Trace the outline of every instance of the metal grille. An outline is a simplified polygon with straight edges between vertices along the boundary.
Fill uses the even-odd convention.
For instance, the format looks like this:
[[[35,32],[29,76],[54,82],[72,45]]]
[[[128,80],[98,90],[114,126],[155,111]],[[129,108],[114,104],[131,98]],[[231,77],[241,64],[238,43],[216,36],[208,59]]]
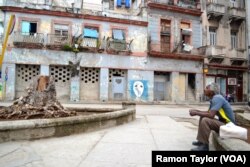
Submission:
[[[100,69],[98,68],[81,68],[80,73],[80,77],[81,81],[83,81],[85,83],[98,83],[99,81],[99,77]]]
[[[71,74],[70,73],[70,68],[67,66],[51,66],[50,69],[50,75],[54,77],[55,79],[55,83],[69,83],[70,81]]]
[[[126,70],[116,69],[110,69],[109,72],[109,81],[111,84],[113,77],[114,76],[126,77]]]
[[[29,82],[35,77],[39,75],[40,71],[40,66],[38,65],[27,65],[17,64],[16,66],[17,76],[17,80],[23,82]]]

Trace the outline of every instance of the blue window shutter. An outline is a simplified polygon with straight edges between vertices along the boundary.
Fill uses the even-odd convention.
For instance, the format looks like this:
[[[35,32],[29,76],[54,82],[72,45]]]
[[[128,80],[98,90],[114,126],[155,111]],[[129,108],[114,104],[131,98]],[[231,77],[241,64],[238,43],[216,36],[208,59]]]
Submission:
[[[28,35],[30,31],[30,23],[26,21],[22,21],[22,25],[21,23],[22,29],[21,28],[22,31],[23,36],[24,35]]]
[[[125,5],[126,8],[130,8],[130,0],[126,0]]]
[[[122,5],[122,0],[117,0],[117,7],[121,7]]]
[[[98,38],[99,34],[98,34],[97,30],[86,28],[84,28],[84,37],[94,38]]]

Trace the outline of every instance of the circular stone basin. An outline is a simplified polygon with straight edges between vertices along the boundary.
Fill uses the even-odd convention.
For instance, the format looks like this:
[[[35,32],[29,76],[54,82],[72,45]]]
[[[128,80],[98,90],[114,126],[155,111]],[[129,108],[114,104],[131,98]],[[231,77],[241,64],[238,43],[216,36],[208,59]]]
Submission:
[[[42,119],[18,120],[9,121],[9,120],[0,121],[0,142],[4,142],[14,140],[28,140],[44,138],[52,137],[67,136],[67,135],[93,131],[101,129],[115,126],[130,122],[134,120],[136,112],[135,105],[136,104],[132,103],[124,102],[121,109],[101,108],[67,108],[73,110],[77,112],[77,116],[56,118]]]

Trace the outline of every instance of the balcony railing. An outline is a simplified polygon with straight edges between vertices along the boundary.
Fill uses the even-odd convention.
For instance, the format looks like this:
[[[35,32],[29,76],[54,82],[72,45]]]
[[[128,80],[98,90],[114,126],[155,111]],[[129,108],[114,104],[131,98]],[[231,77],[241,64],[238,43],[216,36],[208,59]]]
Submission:
[[[212,16],[216,17],[223,16],[225,14],[226,10],[226,9],[225,5],[220,2],[221,1],[215,0],[207,0],[207,12],[209,19]]]
[[[204,46],[199,48],[199,54],[210,56],[217,55],[224,55],[226,54],[225,47],[221,46],[214,46],[210,45],[208,46]]]
[[[197,0],[176,0],[178,1],[174,0],[150,0],[149,3],[157,3],[167,5],[173,5],[178,6],[183,8],[194,9],[200,9],[200,2]]]
[[[72,39],[71,38],[69,35],[65,36],[64,35],[48,34],[47,43],[49,45],[61,45],[70,44]]]
[[[244,20],[246,17],[246,13],[245,9],[231,7],[231,9],[230,7],[228,11],[229,17],[230,19],[234,19],[239,20],[240,19]]]
[[[109,37],[107,39],[107,47],[106,45],[107,49],[106,47],[107,52],[126,52],[131,53],[131,45],[133,41],[133,40],[128,41],[128,42],[124,40],[116,40]]]
[[[196,9],[197,8],[197,4],[199,4],[193,0],[179,0],[178,2],[178,6],[185,8],[191,8]]]
[[[14,32],[14,40],[12,41],[16,42],[29,43],[34,43],[43,44],[44,42],[44,34],[40,33],[28,33],[18,32]]]
[[[88,47],[93,48],[97,48],[99,40],[98,42],[98,39],[94,38],[88,38],[84,37],[82,41],[81,46],[85,48]]]

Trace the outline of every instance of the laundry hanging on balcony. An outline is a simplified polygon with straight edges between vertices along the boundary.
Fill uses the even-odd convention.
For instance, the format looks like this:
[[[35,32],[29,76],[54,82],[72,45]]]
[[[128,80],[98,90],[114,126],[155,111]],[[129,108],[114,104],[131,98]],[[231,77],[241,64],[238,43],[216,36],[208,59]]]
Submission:
[[[126,8],[130,8],[130,0],[117,0],[117,7],[122,7],[122,5],[125,5]]]
[[[84,37],[91,38],[98,38],[99,36],[99,34],[97,30],[88,28],[84,28],[84,33],[83,31]]]
[[[123,31],[121,30],[113,30],[113,39],[120,40],[125,40]]]

